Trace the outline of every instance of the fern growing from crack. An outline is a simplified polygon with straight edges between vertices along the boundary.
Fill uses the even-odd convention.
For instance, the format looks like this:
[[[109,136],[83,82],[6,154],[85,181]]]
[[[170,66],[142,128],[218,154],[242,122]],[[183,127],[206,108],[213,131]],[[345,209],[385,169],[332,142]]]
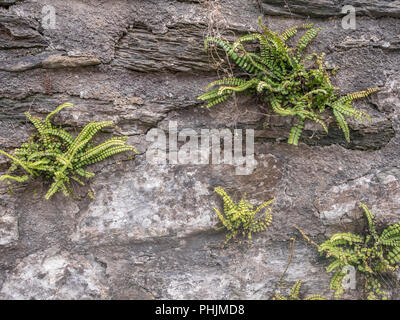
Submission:
[[[342,296],[344,292],[343,281],[345,274],[342,269],[346,266],[352,266],[364,276],[365,282],[364,290],[367,295],[367,299],[387,299],[387,293],[382,288],[382,286],[378,278],[387,273],[391,273],[397,269],[400,258],[400,222],[388,227],[379,235],[376,230],[373,216],[365,204],[359,204],[364,211],[368,226],[368,233],[365,235],[357,235],[349,232],[345,233],[336,233],[328,240],[318,246],[314,243],[299,229],[303,236],[305,236],[307,241],[317,246],[320,253],[333,260],[327,268],[327,272],[334,272],[330,282],[330,288],[335,291],[335,297],[338,298]]]
[[[0,176],[0,181],[9,180],[20,182],[26,181],[30,178],[42,176],[53,182],[52,183],[44,198],[49,199],[56,193],[61,190],[65,196],[71,196],[71,181],[74,180],[83,185],[82,178],[91,178],[95,174],[85,170],[84,167],[101,161],[118,153],[132,151],[137,153],[137,150],[132,146],[126,144],[127,137],[113,137],[94,147],[91,141],[96,134],[102,129],[113,125],[112,121],[91,122],[85,126],[76,138],[67,132],[55,126],[50,120],[55,114],[68,107],[73,107],[72,103],[64,103],[51,112],[44,120],[38,117],[33,116],[27,112],[26,116],[38,131],[30,137],[28,141],[24,143],[18,148],[14,150],[14,156],[2,150],[0,152],[12,160],[12,163],[6,175]],[[23,170],[23,174],[19,175],[10,175],[19,168]]]
[[[363,98],[380,89],[374,88],[352,93],[339,97],[335,92],[339,89],[332,86],[330,79],[332,72],[327,70],[323,62],[324,52],[320,55],[313,53],[309,55],[304,55],[304,51],[313,39],[318,35],[320,28],[316,28],[311,24],[291,27],[280,34],[271,30],[262,24],[259,18],[259,24],[262,29],[262,33],[254,33],[243,36],[231,43],[219,38],[207,37],[204,44],[206,51],[210,45],[218,46],[223,49],[234,63],[245,71],[246,77],[227,77],[212,82],[206,87],[206,92],[197,98],[208,103],[204,107],[209,108],[225,101],[236,94],[247,93],[261,96],[274,112],[282,116],[291,116],[297,118],[297,122],[289,132],[288,144],[298,145],[305,120],[309,119],[320,124],[327,133],[328,131],[323,114],[326,108],[330,108],[347,142],[350,142],[350,131],[345,117],[352,117],[358,120],[372,120],[364,111],[356,110],[352,105],[353,100]],[[285,41],[294,36],[300,30],[307,30],[294,47],[289,47]],[[257,53],[246,50],[245,42],[258,42],[258,49]]]
[[[224,215],[216,208],[214,208],[223,226],[217,229],[225,228],[227,231],[225,244],[239,235],[246,236],[250,243],[252,239],[252,233],[265,231],[272,221],[272,216],[270,208],[268,207],[274,200],[266,201],[255,209],[252,207],[254,206],[245,200],[245,196],[236,204],[225,191],[222,187],[216,187],[215,192],[221,196],[223,200]],[[263,215],[260,214],[265,207],[266,209]]]

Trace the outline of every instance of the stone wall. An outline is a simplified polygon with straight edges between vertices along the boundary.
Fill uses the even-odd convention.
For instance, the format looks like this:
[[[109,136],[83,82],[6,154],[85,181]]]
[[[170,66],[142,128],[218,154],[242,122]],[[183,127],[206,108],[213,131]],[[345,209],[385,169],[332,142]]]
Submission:
[[[287,288],[302,278],[304,294],[319,293],[331,297],[326,260],[320,257],[314,248],[306,244],[294,228],[296,224],[319,243],[336,232],[361,230],[366,226],[357,202],[367,203],[381,225],[400,221],[400,5],[399,1],[347,1],[357,8],[356,30],[342,28],[341,1],[303,0],[262,0],[179,1],[167,0],[40,0],[34,1],[2,0],[0,7],[0,149],[13,150],[33,131],[23,115],[26,111],[43,116],[65,101],[74,102],[75,108],[57,115],[56,122],[76,131],[91,120],[113,120],[141,153],[132,162],[122,155],[93,166],[97,176],[89,183],[95,198],[89,197],[87,188],[76,188],[76,199],[66,199],[59,193],[49,201],[43,200],[47,186],[40,180],[15,186],[10,194],[5,183],[0,185],[0,299],[270,299],[289,258],[291,238],[296,237],[293,259],[282,284]],[[202,109],[197,97],[217,74],[203,48],[204,35],[217,30],[229,37],[257,30],[257,18],[262,15],[267,26],[280,31],[295,24],[310,22],[324,28],[312,44],[313,51],[326,53],[326,60],[330,66],[340,68],[333,82],[345,93],[378,86],[383,89],[370,98],[357,102],[356,106],[371,113],[373,124],[350,121],[352,142],[347,143],[333,122],[327,136],[320,127],[308,124],[298,147],[285,143],[292,120],[264,114],[258,102],[248,98],[239,99],[238,105],[229,102],[209,110]],[[256,130],[256,167],[250,175],[237,175],[231,165],[154,165],[146,161],[146,134],[153,128],[168,129],[169,121],[177,121],[179,129],[248,128]],[[212,207],[221,207],[221,200],[213,191],[214,186],[222,186],[237,199],[244,193],[255,204],[275,197],[272,228],[254,237],[251,247],[232,245],[223,249],[224,232],[215,230],[217,219]],[[46,4],[54,7],[56,15],[56,29],[42,28],[43,8]],[[345,298],[362,299],[361,287],[345,293]],[[8,166],[7,158],[0,156],[0,172],[5,172]]]

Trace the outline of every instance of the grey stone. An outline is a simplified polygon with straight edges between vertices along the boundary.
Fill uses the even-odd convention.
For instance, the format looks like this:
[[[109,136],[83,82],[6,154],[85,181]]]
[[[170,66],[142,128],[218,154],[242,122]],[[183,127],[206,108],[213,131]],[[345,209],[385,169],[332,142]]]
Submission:
[[[0,63],[0,71],[19,72],[37,68],[52,69],[80,67],[91,66],[95,65],[100,64],[100,60],[97,57],[81,55],[83,56],[69,56],[62,53],[56,53],[44,52],[37,55],[20,58]]]
[[[109,291],[104,273],[104,268],[91,257],[80,256],[71,254],[55,247],[28,256],[20,261],[12,271],[8,273],[0,291],[0,297],[3,299],[64,299],[105,299],[109,298]]]
[[[11,198],[4,195],[1,200],[2,204],[0,211],[0,246],[15,244],[19,237],[18,226],[18,218],[15,214],[15,207]]]
[[[338,0],[314,0],[310,1],[298,0],[289,0],[284,2],[276,0],[262,0],[262,7],[265,13],[266,14],[276,15],[297,16],[328,17],[335,16],[343,16],[342,11],[342,7],[345,5],[353,5],[356,9],[356,14],[361,15],[365,15],[381,17],[383,16],[398,17],[400,16],[400,1],[391,1],[377,0],[373,1],[357,0],[348,1],[344,3]]]
[[[329,233],[333,234],[333,230],[339,232],[340,228],[346,228],[346,230],[361,231],[366,222],[356,221],[365,215],[358,204],[362,203],[366,204],[375,217],[378,223],[382,225],[387,225],[397,223],[400,219],[400,195],[399,191],[400,181],[400,170],[396,167],[390,168],[383,168],[340,185],[335,186],[327,191],[326,195],[315,201],[321,220],[324,224],[330,227]],[[359,226],[355,230],[355,225]]]
[[[1,25],[0,49],[30,48],[39,47],[45,47],[47,43],[44,38],[36,29],[38,26],[37,22],[32,19],[21,17],[15,15],[9,14],[5,14],[0,11],[0,27]]]

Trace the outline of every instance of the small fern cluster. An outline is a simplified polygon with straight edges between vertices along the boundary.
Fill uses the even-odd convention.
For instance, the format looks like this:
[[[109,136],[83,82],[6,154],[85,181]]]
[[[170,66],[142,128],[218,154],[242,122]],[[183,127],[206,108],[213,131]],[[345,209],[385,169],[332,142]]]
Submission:
[[[317,294],[310,295],[304,298],[305,299],[300,298],[300,292],[302,281],[303,280],[298,280],[292,287],[291,289],[288,297],[283,296],[276,293],[272,299],[273,300],[327,300],[324,296]]]
[[[238,204],[234,203],[222,187],[216,187],[215,192],[222,196],[223,202],[224,216],[218,209],[214,208],[223,226],[218,229],[226,228],[228,232],[226,236],[225,243],[228,243],[232,238],[235,239],[239,233],[246,236],[250,242],[252,238],[252,233],[266,230],[272,220],[272,216],[270,208],[267,208],[263,216],[257,215],[275,200],[272,200],[265,202],[254,210],[252,205],[245,200],[245,195]]]
[[[91,145],[91,141],[95,134],[102,129],[113,125],[112,121],[91,122],[85,126],[76,138],[64,130],[57,127],[50,122],[51,117],[66,107],[73,107],[72,103],[65,103],[58,107],[43,120],[28,113],[26,115],[37,131],[27,141],[14,151],[14,155],[11,155],[1,149],[0,152],[12,160],[12,163],[7,173],[0,177],[0,181],[7,180],[13,180],[19,182],[23,182],[31,178],[42,176],[53,181],[45,197],[47,199],[60,190],[67,196],[71,195],[71,179],[76,181],[81,184],[85,184],[80,178],[91,178],[95,174],[85,170],[83,167],[96,163],[121,152],[132,151],[137,152],[134,147],[125,144],[127,137],[114,137],[96,146]],[[18,176],[9,174],[15,171],[19,168],[23,169],[24,173]]]
[[[358,235],[351,233],[341,233],[335,234],[328,240],[319,246],[319,252],[327,257],[331,257],[335,259],[327,268],[328,272],[335,272],[330,283],[330,288],[335,290],[335,296],[340,297],[343,293],[342,281],[345,275],[342,271],[345,266],[349,265],[353,266],[365,276],[365,289],[368,294],[368,299],[385,298],[386,293],[381,289],[381,285],[377,279],[377,276],[387,272],[393,271],[397,268],[397,264],[400,260],[400,222],[386,228],[379,236],[376,230],[373,215],[363,203],[359,206],[364,210],[368,223],[369,233],[365,236]]]
[[[331,72],[326,69],[323,62],[324,52],[320,55],[313,53],[305,56],[303,52],[311,41],[316,37],[320,29],[314,28],[312,24],[292,27],[280,34],[271,30],[263,25],[260,18],[259,23],[263,32],[250,34],[239,38],[231,44],[219,38],[205,38],[205,51],[210,43],[222,48],[233,61],[237,65],[245,71],[246,75],[242,77],[227,77],[210,83],[206,88],[207,92],[198,97],[201,101],[207,101],[206,108],[210,108],[224,101],[238,93],[247,93],[261,96],[274,112],[282,116],[292,116],[297,118],[297,123],[291,128],[288,141],[289,144],[297,145],[303,129],[304,121],[310,119],[318,123],[328,132],[328,128],[322,115],[328,106],[331,110],[347,141],[350,142],[350,133],[345,116],[349,116],[359,120],[371,120],[368,114],[356,109],[352,105],[353,100],[365,97],[378,90],[377,88],[348,94],[339,98],[335,92],[338,88],[333,87],[330,81]],[[297,33],[300,29],[307,30],[294,47],[289,47],[286,41]],[[258,52],[250,52],[245,49],[244,43],[254,41],[259,43]]]

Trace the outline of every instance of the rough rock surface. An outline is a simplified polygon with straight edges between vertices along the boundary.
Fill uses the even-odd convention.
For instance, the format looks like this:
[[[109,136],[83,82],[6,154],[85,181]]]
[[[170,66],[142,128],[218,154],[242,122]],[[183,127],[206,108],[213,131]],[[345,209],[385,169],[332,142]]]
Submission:
[[[283,293],[298,279],[302,279],[304,294],[319,293],[330,297],[329,276],[325,271],[326,261],[296,233],[295,224],[319,243],[337,231],[360,231],[366,226],[357,202],[367,203],[382,225],[400,220],[400,25],[400,5],[398,1],[350,1],[356,8],[356,30],[341,28],[341,1],[304,1],[246,0],[193,1],[57,0],[19,1],[5,0],[0,3],[0,149],[11,150],[25,140],[32,130],[23,113],[29,110],[34,115],[44,115],[63,102],[71,101],[76,107],[56,116],[55,121],[70,130],[77,130],[92,120],[113,120],[141,153],[132,162],[122,155],[95,166],[96,175],[89,186],[95,197],[89,197],[87,188],[77,188],[75,199],[65,199],[58,193],[50,202],[43,199],[47,186],[40,180],[8,188],[7,184],[0,184],[0,299],[267,299],[271,297],[290,256],[291,238],[296,238],[293,258],[279,290]],[[257,16],[262,15],[269,27],[279,30],[307,21],[324,28],[311,47],[315,52],[325,52],[329,66],[341,68],[333,80],[343,93],[379,86],[381,91],[357,103],[357,107],[369,112],[374,120],[372,124],[350,121],[352,143],[346,142],[334,123],[330,123],[328,136],[319,126],[307,124],[299,147],[285,143],[292,121],[267,114],[258,102],[246,97],[205,111],[196,98],[207,84],[218,77],[211,60],[203,50],[203,37],[217,31],[229,37],[257,30]],[[153,128],[168,130],[171,121],[177,121],[178,130],[189,127],[199,133],[201,129],[255,129],[255,167],[250,174],[238,175],[234,166],[227,164],[151,164],[146,158],[150,143],[145,136]],[[249,200],[255,204],[274,198],[272,227],[266,232],[256,235],[250,248],[236,244],[223,248],[224,232],[214,230],[218,220],[212,207],[221,207],[221,200],[213,191],[214,186],[222,186],[238,200],[245,192]],[[52,5],[56,14],[55,29],[42,28],[44,5]],[[354,299],[362,298],[361,290],[349,290],[344,297]],[[0,171],[4,174],[8,165],[7,158],[0,156]]]
[[[399,18],[400,14],[400,2],[395,0],[394,1],[376,0],[353,0],[344,2],[340,0],[287,0],[282,6],[282,1],[276,0],[262,0],[262,6],[264,13],[274,15],[306,16],[317,17],[323,17],[338,16],[342,15],[342,7],[345,5],[351,5],[357,10],[357,14],[362,15],[366,15],[376,17],[386,17],[390,16]]]

